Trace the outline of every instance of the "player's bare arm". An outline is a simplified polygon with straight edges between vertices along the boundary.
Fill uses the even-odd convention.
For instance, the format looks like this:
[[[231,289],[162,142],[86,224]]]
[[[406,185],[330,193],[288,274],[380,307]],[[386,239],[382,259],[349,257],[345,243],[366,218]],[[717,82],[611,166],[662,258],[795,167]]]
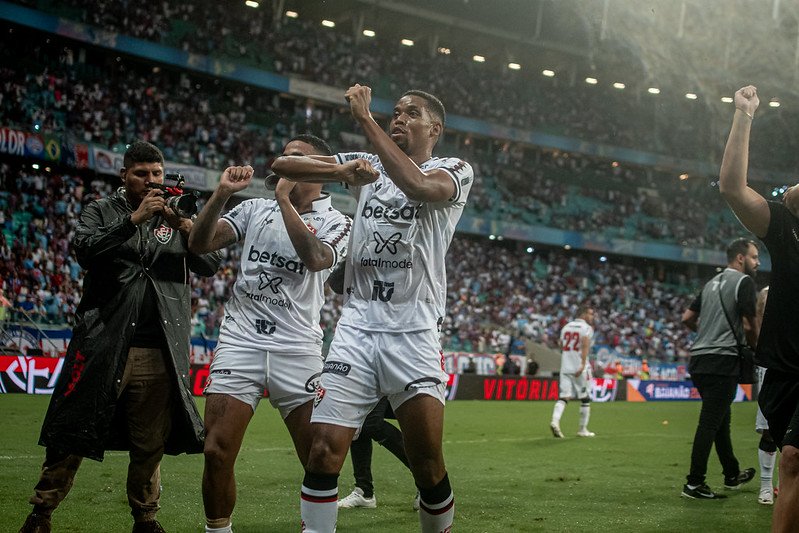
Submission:
[[[575,373],[575,377],[578,377],[582,374],[586,367],[588,356],[590,349],[590,338],[583,336],[581,339],[581,364],[579,368]]]
[[[693,331],[697,331],[698,323],[698,314],[694,311],[688,308],[683,314],[681,320],[684,325]]]
[[[770,212],[766,199],[747,185],[747,178],[750,134],[752,122],[759,103],[756,87],[750,85],[739,89],[735,94],[734,100],[736,108],[730,133],[725,149],[720,172],[719,189],[725,200],[744,226],[758,237],[765,237],[770,221]]]
[[[281,179],[275,190],[275,198],[279,205],[285,226],[293,246],[299,257],[309,270],[313,272],[320,271],[333,265],[334,255],[331,248],[316,237],[309,229],[296,210],[289,197],[297,182]]]
[[[367,160],[358,159],[342,164],[338,164],[334,156],[299,156],[291,155],[278,157],[271,166],[272,171],[282,178],[293,181],[306,182],[341,182],[353,187],[362,186],[374,182],[380,175]]]
[[[373,146],[391,180],[402,190],[409,199],[422,202],[441,202],[450,199],[455,193],[455,186],[450,175],[442,169],[436,169],[426,173],[417,166],[430,158],[432,147],[416,154],[406,154],[375,121],[369,110],[371,99],[371,91],[369,87],[356,84],[348,89],[345,96],[349,103],[353,118],[362,126],[367,137]],[[403,108],[396,106],[394,112],[394,124],[400,128],[408,118],[419,118],[416,114],[430,113],[420,108]],[[431,128],[438,127],[440,132],[441,124],[431,124]]]
[[[236,242],[237,238],[233,228],[227,223],[219,219],[221,212],[229,198],[234,194],[247,188],[251,182],[254,170],[251,166],[235,166],[226,168],[221,176],[218,186],[195,220],[189,236],[189,250],[196,254],[206,253],[226,247]]]

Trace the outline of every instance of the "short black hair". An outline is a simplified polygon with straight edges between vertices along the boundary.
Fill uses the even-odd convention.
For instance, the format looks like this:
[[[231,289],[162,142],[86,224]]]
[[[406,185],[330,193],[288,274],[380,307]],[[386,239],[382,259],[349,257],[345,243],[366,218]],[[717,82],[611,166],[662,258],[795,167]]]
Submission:
[[[310,145],[317,151],[317,155],[330,156],[334,154],[328,143],[318,136],[308,133],[304,133],[295,136],[288,142],[297,141],[303,142]]]
[[[443,103],[435,96],[427,92],[419,90],[408,90],[401,97],[410,96],[417,96],[425,100],[427,109],[440,120],[442,127],[445,125],[446,117],[446,112]]]
[[[123,162],[123,167],[128,168],[137,163],[159,163],[163,165],[164,159],[163,153],[155,146],[149,142],[141,141],[135,141],[129,145],[124,155]]]
[[[739,254],[743,255],[745,256],[748,252],[750,244],[757,249],[759,249],[758,245],[753,240],[745,238],[739,238],[732,241],[728,246],[726,252],[728,263],[733,262]]]

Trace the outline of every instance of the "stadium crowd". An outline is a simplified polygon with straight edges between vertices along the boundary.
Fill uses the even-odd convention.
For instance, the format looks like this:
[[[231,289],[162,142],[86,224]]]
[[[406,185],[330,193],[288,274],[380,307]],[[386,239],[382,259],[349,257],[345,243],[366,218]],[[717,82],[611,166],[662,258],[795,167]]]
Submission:
[[[346,26],[325,29],[316,21],[285,17],[268,9],[253,10],[239,3],[233,5],[206,1],[174,4],[165,2],[136,6],[128,2],[76,0],[53,2],[46,0],[17,0],[23,4],[98,27],[201,54],[224,58],[268,71],[304,78],[315,82],[345,88],[356,79],[373,87],[377,96],[391,98],[407,86],[421,86],[440,96],[454,113],[508,126],[542,131],[590,141],[674,155],[686,159],[717,161],[721,153],[726,114],[713,106],[674,98],[664,113],[663,99],[641,98],[620,91],[554,78],[542,79],[538,73],[501,69],[454,54],[429,54],[424,46],[404,47],[394,42],[358,37]],[[790,170],[795,164],[776,155],[795,152],[795,140],[775,130],[755,140],[754,162],[767,161],[772,169]]]
[[[601,262],[596,255],[547,251],[525,252],[521,245],[460,235],[455,238],[448,254],[448,313],[443,327],[445,348],[457,351],[504,352],[509,335],[555,346],[559,330],[576,303],[588,299],[598,311],[596,343],[612,346],[621,353],[669,361],[685,356],[690,333],[679,324],[680,314],[688,304],[687,294],[699,284],[698,280],[659,269],[629,266],[609,261]],[[19,318],[30,318],[41,323],[62,324],[71,321],[82,290],[82,271],[68,243],[83,205],[95,198],[109,194],[114,186],[106,180],[21,167],[5,163],[0,166],[0,224],[1,288]],[[230,294],[241,252],[235,247],[226,251],[223,266],[212,279],[192,277],[192,320],[194,336],[216,337],[224,311],[223,304]],[[331,293],[322,312],[321,322],[327,338],[331,338],[343,300]]]
[[[329,139],[334,146],[346,145],[340,134],[353,126],[346,110],[314,105],[243,85],[164,70],[154,77],[142,65],[121,63],[106,54],[41,42],[23,54],[22,40],[7,39],[2,53],[6,66],[0,70],[4,96],[0,101],[0,121],[5,125],[65,135],[77,142],[90,142],[116,150],[124,150],[124,140],[139,138],[161,145],[168,160],[219,169],[231,164],[251,163],[262,176],[285,140],[301,131],[310,131]],[[665,172],[629,166],[601,158],[520,146],[505,142],[469,139],[454,133],[445,140],[443,150],[462,155],[476,167],[479,183],[469,207],[482,216],[593,234],[606,238],[623,238],[699,247],[719,247],[738,232],[738,225],[706,178],[693,177],[675,187],[676,177]],[[674,204],[686,207],[681,217],[668,217]]]

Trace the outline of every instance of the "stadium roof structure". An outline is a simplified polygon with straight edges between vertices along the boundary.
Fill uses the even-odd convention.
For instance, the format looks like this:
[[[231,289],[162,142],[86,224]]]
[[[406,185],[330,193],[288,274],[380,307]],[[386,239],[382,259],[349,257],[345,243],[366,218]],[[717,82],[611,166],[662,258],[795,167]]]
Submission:
[[[280,0],[272,4],[274,9],[294,9],[303,17],[333,20],[338,24],[351,24],[355,32],[371,28],[378,38],[410,39],[434,53],[440,47],[449,48],[452,54],[481,55],[490,63],[504,65],[513,62],[530,71],[552,70],[573,83],[592,77],[607,85],[615,81],[623,82],[629,88],[659,87],[663,93],[681,97],[690,92],[716,102],[747,82],[757,84],[763,96],[799,97],[795,84],[799,79],[799,0],[351,0],[321,2],[310,0]]]

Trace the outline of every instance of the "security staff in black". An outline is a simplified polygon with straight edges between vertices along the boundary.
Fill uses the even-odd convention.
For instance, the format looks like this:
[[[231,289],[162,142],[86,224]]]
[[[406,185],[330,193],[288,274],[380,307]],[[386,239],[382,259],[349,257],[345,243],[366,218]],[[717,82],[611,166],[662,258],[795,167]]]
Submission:
[[[745,342],[752,346],[756,346],[758,327],[756,316],[756,291],[753,278],[759,265],[758,246],[748,239],[736,239],[727,248],[727,268],[710,280],[683,315],[682,320],[685,325],[698,333],[692,348],[689,369],[692,379],[702,399],[702,406],[692,448],[690,472],[681,496],[697,499],[715,499],[725,497],[712,491],[705,483],[705,478],[710,451],[714,443],[723,471],[725,489],[736,489],[754,477],[755,469],[751,468],[741,471],[733,450],[730,433],[731,404],[737,391],[737,379],[740,369],[738,345]]]

